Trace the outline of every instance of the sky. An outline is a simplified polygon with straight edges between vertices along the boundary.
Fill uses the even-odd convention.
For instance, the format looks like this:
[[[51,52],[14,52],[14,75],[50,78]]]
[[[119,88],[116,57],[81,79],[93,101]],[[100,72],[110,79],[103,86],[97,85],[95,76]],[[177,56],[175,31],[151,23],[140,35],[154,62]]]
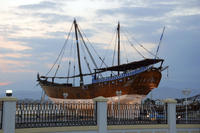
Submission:
[[[13,95],[19,98],[31,98],[40,99],[42,90],[37,84],[36,79],[37,73],[46,74],[57,57],[70,29],[71,24],[75,18],[89,40],[102,56],[106,56],[107,62],[111,62],[110,56],[112,45],[109,45],[111,41],[118,22],[120,22],[122,28],[130,34],[130,41],[135,39],[146,48],[155,54],[164,25],[166,27],[158,55],[165,60],[164,65],[169,67],[168,73],[164,71],[159,87],[153,90],[152,94],[154,98],[183,97],[182,90],[188,88],[192,90],[190,96],[195,95],[200,93],[200,42],[200,0],[194,0],[133,0],[64,0],[17,0],[14,2],[11,0],[0,0],[0,78],[0,96],[5,96],[5,90],[9,89],[13,89]],[[128,57],[132,60],[139,60],[142,58],[127,45],[127,50],[122,49],[122,57]],[[132,44],[147,57],[151,57],[136,43]]]

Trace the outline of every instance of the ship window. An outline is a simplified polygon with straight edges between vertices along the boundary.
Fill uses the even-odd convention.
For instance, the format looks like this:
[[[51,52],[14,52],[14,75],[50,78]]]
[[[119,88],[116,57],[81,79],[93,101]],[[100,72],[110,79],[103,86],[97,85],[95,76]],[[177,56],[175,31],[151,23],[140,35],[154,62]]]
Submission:
[[[123,79],[120,79],[119,82],[123,82]]]
[[[115,81],[112,81],[112,84],[115,84]]]
[[[107,83],[108,82],[104,82],[105,86]]]
[[[127,80],[130,80],[130,77],[128,77]]]

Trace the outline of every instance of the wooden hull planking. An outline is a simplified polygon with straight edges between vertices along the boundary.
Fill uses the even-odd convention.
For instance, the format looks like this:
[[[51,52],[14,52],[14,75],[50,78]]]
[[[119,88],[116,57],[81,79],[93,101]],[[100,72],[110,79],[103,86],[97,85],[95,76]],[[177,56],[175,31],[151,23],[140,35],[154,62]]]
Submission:
[[[67,93],[68,94],[67,99],[91,99],[99,96],[110,97],[116,96],[116,92],[117,90],[121,90],[123,95],[137,94],[138,95],[147,95],[153,88],[157,88],[160,82],[162,75],[159,69],[155,70],[148,70],[138,74],[130,76],[124,77],[120,79],[104,82],[95,83],[77,87],[72,86],[68,86],[65,84],[56,84],[47,81],[39,80],[39,82],[41,86],[47,95],[48,97],[53,98],[64,99],[63,93]],[[48,84],[44,83],[48,82]]]

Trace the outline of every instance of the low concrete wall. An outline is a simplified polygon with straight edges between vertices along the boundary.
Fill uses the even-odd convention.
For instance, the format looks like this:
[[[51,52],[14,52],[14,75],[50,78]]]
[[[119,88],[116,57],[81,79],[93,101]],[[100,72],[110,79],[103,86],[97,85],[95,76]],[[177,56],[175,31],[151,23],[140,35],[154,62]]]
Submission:
[[[200,133],[200,124],[178,124],[176,125],[177,131],[177,133]]]
[[[120,125],[112,126],[108,126],[108,133],[169,133],[169,128],[167,124],[160,124],[155,125]],[[176,125],[177,131],[177,133],[200,133],[200,124],[179,124],[181,125]]]
[[[168,125],[166,124],[162,124],[160,125],[123,125],[109,126],[107,127],[108,131],[106,132],[111,133],[169,133],[168,130]],[[76,126],[72,127],[58,127],[40,128],[34,128],[20,129],[16,129],[15,132],[18,133],[98,133],[98,126]],[[177,133],[200,133],[200,124],[181,124],[176,126],[177,129]],[[0,129],[0,133],[3,133],[2,129],[1,131]]]
[[[15,129],[15,133],[97,133],[98,129],[98,127],[96,126],[73,126],[71,127],[56,127],[40,128],[27,128],[19,129]],[[1,131],[0,129],[0,133],[3,133],[2,129]]]
[[[109,126],[108,129],[108,133],[167,133],[168,131],[168,125],[166,124],[162,124],[164,125],[128,125],[124,126],[124,125]]]

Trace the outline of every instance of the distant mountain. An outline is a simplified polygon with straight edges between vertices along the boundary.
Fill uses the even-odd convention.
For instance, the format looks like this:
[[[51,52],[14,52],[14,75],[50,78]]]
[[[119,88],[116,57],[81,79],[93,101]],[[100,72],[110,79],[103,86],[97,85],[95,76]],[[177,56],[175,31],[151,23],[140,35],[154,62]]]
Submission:
[[[188,97],[187,100],[191,102],[199,101],[200,103],[200,94],[190,97]],[[178,103],[184,103],[186,99],[184,98],[179,98],[181,99],[176,99]]]
[[[151,95],[153,99],[159,99],[174,98],[184,98],[185,96],[183,95],[182,90],[186,88],[180,89],[168,87],[158,87],[160,88],[156,88],[147,95],[147,98],[151,98]],[[194,96],[200,94],[200,89],[191,89],[191,93],[188,97]]]

